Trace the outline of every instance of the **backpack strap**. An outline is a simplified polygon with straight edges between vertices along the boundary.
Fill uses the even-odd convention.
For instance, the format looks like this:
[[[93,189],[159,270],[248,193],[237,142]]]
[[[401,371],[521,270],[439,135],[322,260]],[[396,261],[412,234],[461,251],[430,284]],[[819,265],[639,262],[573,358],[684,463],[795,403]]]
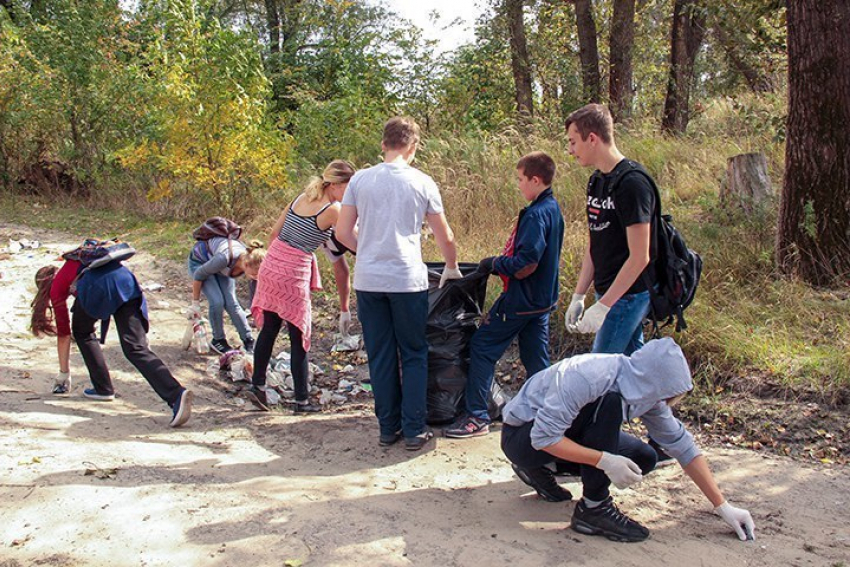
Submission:
[[[657,243],[656,252],[656,257],[650,259],[650,266],[654,266],[654,263],[657,261],[660,243],[660,238],[658,233],[661,229],[662,218],[661,201],[660,192],[654,180],[644,168],[634,161],[626,159],[626,167],[623,167],[610,182],[608,190],[612,196],[619,185],[628,174],[635,173],[643,176],[649,183],[653,190],[655,198],[655,230]],[[660,329],[670,324],[670,320],[660,326],[654,314],[654,309],[652,299],[650,302],[650,310],[653,311],[653,317],[651,318],[652,328],[651,338],[660,338]],[[640,276],[650,296],[656,296],[657,293],[646,269],[644,269]],[[615,208],[616,213],[620,219],[622,225],[619,209]]]

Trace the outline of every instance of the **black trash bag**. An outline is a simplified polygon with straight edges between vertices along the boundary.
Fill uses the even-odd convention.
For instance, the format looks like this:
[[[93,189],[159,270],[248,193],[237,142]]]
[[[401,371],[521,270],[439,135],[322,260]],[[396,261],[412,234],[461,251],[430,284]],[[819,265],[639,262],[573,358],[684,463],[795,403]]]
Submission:
[[[477,272],[477,263],[460,263],[459,267],[464,277],[457,280],[449,280],[441,290],[438,286],[444,263],[427,263],[429,274],[429,305],[426,332],[429,347],[428,364],[427,419],[428,424],[444,424],[453,422],[463,410],[464,395],[469,365],[469,346],[471,338],[478,326],[484,305],[488,275]]]

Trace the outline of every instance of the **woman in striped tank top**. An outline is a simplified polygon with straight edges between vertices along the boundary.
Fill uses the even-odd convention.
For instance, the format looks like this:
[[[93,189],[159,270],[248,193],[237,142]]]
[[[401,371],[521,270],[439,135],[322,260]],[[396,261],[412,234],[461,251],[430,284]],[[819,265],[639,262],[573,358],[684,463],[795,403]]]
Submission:
[[[340,210],[340,201],[355,171],[352,165],[342,160],[335,160],[328,165],[320,178],[315,178],[301,194],[281,214],[272,231],[267,254],[260,267],[256,289],[251,308],[254,319],[261,330],[255,346],[252,385],[247,394],[250,401],[262,411],[270,410],[266,398],[266,373],[276,338],[285,322],[291,342],[291,366],[295,390],[295,412],[315,412],[321,409],[309,402],[308,379],[309,365],[307,353],[310,347],[311,327],[311,291],[322,289],[314,251],[330,238]]]

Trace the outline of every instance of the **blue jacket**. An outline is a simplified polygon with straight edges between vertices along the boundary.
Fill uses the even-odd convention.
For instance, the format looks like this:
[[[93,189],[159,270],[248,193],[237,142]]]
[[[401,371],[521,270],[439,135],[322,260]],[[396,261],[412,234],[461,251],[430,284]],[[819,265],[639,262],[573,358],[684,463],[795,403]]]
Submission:
[[[141,311],[146,324],[148,320],[147,305],[142,291],[134,275],[129,269],[119,262],[111,262],[104,266],[87,271],[81,275],[76,284],[77,296],[75,307],[79,305],[89,315],[97,319],[109,319],[121,306],[130,301],[138,298],[142,298]]]
[[[510,318],[537,316],[550,311],[556,306],[559,292],[558,280],[560,259],[564,233],[564,219],[551,187],[545,190],[519,214],[512,256],[498,256],[493,264],[496,273],[508,277],[507,288],[494,304],[493,313]]]

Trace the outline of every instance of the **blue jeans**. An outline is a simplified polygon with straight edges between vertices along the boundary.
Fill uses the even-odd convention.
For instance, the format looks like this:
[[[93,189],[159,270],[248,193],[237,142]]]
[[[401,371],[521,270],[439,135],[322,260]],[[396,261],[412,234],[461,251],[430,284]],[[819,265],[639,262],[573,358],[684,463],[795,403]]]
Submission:
[[[393,435],[400,430],[405,438],[412,438],[425,431],[427,382],[428,348],[426,337],[426,326],[428,307],[428,291],[399,293],[357,291],[358,317],[362,325],[364,342],[368,357],[369,370],[375,402],[375,414],[378,419],[381,435]]]
[[[243,343],[253,339],[247,320],[246,314],[237,299],[236,292],[235,279],[225,276],[216,274],[203,281],[202,291],[208,302],[209,306],[208,314],[213,340],[225,340],[223,312],[227,311]],[[188,264],[189,275],[194,276],[194,271],[203,264],[190,258]]]
[[[485,321],[473,335],[470,346],[470,364],[465,393],[465,406],[467,414],[490,422],[488,411],[488,399],[496,364],[515,337],[517,337],[520,357],[529,377],[551,365],[548,353],[550,312],[532,318],[513,318],[503,319],[493,312],[495,305]]]
[[[648,290],[640,293],[623,295],[610,310],[595,337],[592,352],[630,355],[644,345],[644,339],[642,323],[649,311],[650,299]],[[596,294],[597,302],[600,296]]]

